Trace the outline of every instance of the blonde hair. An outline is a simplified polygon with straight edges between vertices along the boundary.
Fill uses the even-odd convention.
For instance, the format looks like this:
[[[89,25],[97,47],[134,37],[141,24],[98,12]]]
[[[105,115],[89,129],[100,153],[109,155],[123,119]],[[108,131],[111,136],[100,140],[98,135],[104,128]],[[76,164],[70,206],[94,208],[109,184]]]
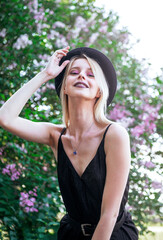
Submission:
[[[68,101],[68,97],[65,93],[64,95],[64,89],[68,73],[71,68],[74,61],[81,58],[85,58],[88,62],[90,65],[100,90],[100,96],[97,100],[94,106],[94,114],[95,118],[98,123],[104,123],[108,124],[109,122],[110,121],[106,118],[105,114],[107,106],[107,101],[109,94],[109,89],[103,72],[100,66],[96,61],[91,58],[90,58],[83,54],[83,55],[72,58],[66,68],[66,70],[64,76],[60,93],[61,102],[62,106],[63,118],[63,122],[67,128],[69,124],[69,120]]]

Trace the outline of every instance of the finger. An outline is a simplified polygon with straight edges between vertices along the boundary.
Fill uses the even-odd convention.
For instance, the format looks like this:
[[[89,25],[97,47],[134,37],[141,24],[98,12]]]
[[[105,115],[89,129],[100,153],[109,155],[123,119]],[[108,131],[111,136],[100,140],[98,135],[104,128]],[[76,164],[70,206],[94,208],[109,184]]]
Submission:
[[[57,50],[56,53],[67,53],[69,51],[69,47],[65,47],[67,48]]]
[[[66,55],[68,53],[63,51],[59,51],[58,50],[57,55]]]
[[[59,50],[67,50],[65,51],[69,50],[70,46],[68,46],[62,49]]]
[[[67,60],[63,62],[60,67],[62,68],[60,69],[63,69],[67,66],[66,65],[71,61]]]

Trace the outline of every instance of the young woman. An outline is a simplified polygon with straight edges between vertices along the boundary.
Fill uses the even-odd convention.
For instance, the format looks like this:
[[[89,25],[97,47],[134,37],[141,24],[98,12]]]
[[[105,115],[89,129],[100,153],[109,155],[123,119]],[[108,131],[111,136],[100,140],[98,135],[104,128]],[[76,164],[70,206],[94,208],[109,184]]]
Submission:
[[[130,164],[130,143],[128,133],[122,126],[107,119],[104,114],[107,105],[109,105],[114,97],[116,91],[117,81],[115,71],[111,62],[105,55],[96,49],[88,48],[79,48],[69,51],[69,47],[56,51],[52,56],[46,68],[21,88],[4,104],[0,110],[0,125],[8,131],[26,140],[46,144],[50,146],[58,163],[58,178],[61,192],[67,213],[61,221],[58,233],[58,240],[82,240],[86,239],[99,240],[126,240],[130,239],[134,240],[138,240],[138,232],[133,222],[129,213],[125,210],[128,194],[128,187],[129,183],[128,179]],[[18,117],[25,104],[34,92],[43,84],[55,77],[56,92],[61,99],[63,112],[63,121],[64,125],[59,125],[43,122],[38,123]]]

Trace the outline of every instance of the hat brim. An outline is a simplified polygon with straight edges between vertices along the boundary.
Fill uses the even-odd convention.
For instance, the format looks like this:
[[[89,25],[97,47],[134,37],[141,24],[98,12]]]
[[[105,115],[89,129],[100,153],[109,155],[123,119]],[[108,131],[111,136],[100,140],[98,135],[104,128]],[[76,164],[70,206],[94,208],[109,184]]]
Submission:
[[[94,59],[100,66],[104,73],[109,90],[109,96],[107,101],[107,105],[109,105],[112,101],[115,95],[117,87],[117,78],[115,70],[112,63],[111,62],[108,57],[107,57],[101,52],[93,48],[83,47],[79,48],[77,48],[72,50],[67,53],[67,55],[62,58],[59,64],[60,66],[65,60],[69,60],[72,58],[76,56],[80,56],[84,54],[90,58]],[[55,79],[55,86],[57,94],[60,98],[60,92],[64,75],[66,67]]]

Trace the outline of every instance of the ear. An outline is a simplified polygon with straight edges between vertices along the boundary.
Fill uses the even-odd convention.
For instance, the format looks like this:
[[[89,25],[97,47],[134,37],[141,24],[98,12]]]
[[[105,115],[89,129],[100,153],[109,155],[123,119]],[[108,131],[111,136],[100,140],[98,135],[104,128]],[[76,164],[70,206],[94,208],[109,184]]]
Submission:
[[[100,88],[97,92],[96,96],[98,99],[101,95],[101,91]]]
[[[67,94],[66,88],[66,84],[65,83],[64,90],[64,94]]]

